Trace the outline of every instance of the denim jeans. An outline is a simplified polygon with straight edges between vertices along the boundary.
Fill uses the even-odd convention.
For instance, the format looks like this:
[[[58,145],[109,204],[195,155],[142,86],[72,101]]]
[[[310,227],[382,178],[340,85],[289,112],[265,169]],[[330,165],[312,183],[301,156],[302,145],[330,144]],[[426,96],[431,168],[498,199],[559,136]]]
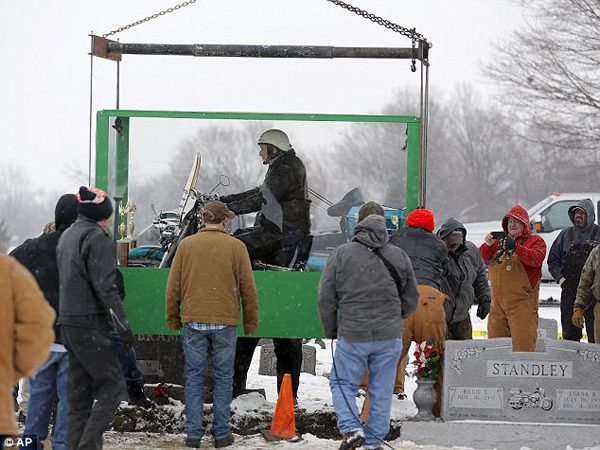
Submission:
[[[338,337],[334,360],[334,365],[330,377],[330,387],[332,392],[334,407],[338,417],[338,430],[343,434],[362,428],[362,424],[358,416],[359,412],[355,400],[359,385],[368,364],[370,369],[368,387],[369,385],[370,401],[368,429],[363,429],[367,446],[378,447],[389,431],[391,406],[396,371],[402,347],[402,338],[388,340],[352,343],[345,341],[342,337]]]
[[[63,450],[65,446],[66,434],[66,422],[69,406],[67,397],[68,359],[68,352],[50,352],[49,357],[45,363],[36,370],[30,380],[30,396],[24,436],[37,436],[37,449],[42,450],[44,446],[44,441],[48,436],[48,430],[53,402],[55,393],[58,397],[57,416],[53,434],[52,445],[53,450]]]
[[[117,334],[111,334],[111,341],[113,346],[117,352],[119,364],[120,364],[125,380],[127,384],[141,383],[143,380],[142,374],[137,365],[136,353],[133,346],[126,354],[122,355],[120,351],[121,347],[121,337]]]
[[[204,389],[204,381],[207,369],[209,348],[212,354],[213,388],[213,408],[214,414],[211,433],[215,439],[221,439],[227,436],[231,429],[230,419],[231,411],[232,389],[236,344],[237,340],[237,326],[227,326],[222,330],[201,331],[193,329],[188,325],[184,326],[183,346],[185,361],[185,407],[186,419],[185,432],[189,438],[202,438],[204,434],[203,421]]]

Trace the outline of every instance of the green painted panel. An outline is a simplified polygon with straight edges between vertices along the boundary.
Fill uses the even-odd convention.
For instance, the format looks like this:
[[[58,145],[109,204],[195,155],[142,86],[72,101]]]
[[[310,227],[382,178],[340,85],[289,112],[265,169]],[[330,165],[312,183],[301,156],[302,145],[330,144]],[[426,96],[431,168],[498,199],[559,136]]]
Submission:
[[[95,186],[105,191],[108,191],[108,161],[109,117],[103,115],[98,111],[96,119],[96,165],[94,185]]]
[[[137,110],[104,110],[97,113],[100,115],[110,117],[134,117],[157,118],[178,118],[201,119],[227,119],[250,120],[279,120],[302,121],[329,121],[352,122],[381,122],[404,123],[420,123],[419,117],[415,116],[379,115],[353,115],[294,113],[248,113],[226,112],[157,111]]]
[[[255,336],[268,337],[289,337],[304,338],[325,337],[318,317],[317,296],[320,273],[312,272],[281,272],[255,271],[254,275],[257,286],[259,302],[259,333]],[[166,326],[165,295],[169,269],[126,268],[121,270],[124,276],[127,295],[124,306],[135,334],[152,334],[156,335],[173,334]],[[241,325],[238,330],[239,336],[244,335]]]
[[[408,152],[407,159],[406,195],[406,214],[408,214],[414,210],[418,205],[419,183],[419,147],[420,125],[418,122],[413,124],[408,124],[407,151]]]

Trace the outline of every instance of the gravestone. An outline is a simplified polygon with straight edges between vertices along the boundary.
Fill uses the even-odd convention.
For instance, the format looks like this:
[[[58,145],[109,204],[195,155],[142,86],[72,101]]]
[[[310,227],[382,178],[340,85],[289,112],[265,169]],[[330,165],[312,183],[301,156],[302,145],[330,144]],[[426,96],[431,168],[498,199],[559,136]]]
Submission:
[[[165,382],[173,384],[184,385],[184,367],[185,365],[182,348],[182,339],[181,335],[161,335],[137,334],[135,347],[138,367],[143,374],[145,383],[156,383]]]
[[[274,345],[263,345],[260,350],[259,375],[264,375],[273,376],[277,375],[276,366],[276,358],[274,349]],[[302,348],[302,361],[301,372],[308,373],[316,376],[316,350],[313,346],[303,345]]]
[[[558,323],[556,319],[551,319],[539,318],[538,320],[537,339],[558,339]]]
[[[553,339],[540,339],[546,351],[526,352],[512,352],[512,342],[510,337],[486,340],[446,341],[446,351],[444,365],[443,416],[444,421],[463,420],[483,420],[492,421],[600,424],[600,345]]]

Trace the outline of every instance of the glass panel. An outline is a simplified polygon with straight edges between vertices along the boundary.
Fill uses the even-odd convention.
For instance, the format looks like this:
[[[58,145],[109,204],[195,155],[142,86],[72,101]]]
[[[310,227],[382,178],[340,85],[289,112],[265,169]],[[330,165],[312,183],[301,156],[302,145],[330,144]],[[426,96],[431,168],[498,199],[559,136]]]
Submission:
[[[140,259],[158,256],[168,245],[169,232],[180,224],[178,211],[196,154],[200,153],[201,161],[196,188],[198,194],[225,195],[238,194],[262,185],[270,166],[262,164],[257,141],[263,131],[273,128],[284,130],[306,171],[308,196],[311,201],[309,212],[312,243],[308,269],[319,270],[332,250],[352,237],[358,210],[364,201],[373,200],[385,205],[390,232],[402,224],[406,182],[406,153],[402,151],[406,138],[406,125],[395,123],[358,123],[273,120],[237,120],[140,118],[132,117],[129,134],[129,200],[136,204],[135,221],[135,235],[140,246],[154,246],[152,251],[138,250]],[[252,227],[259,214],[269,215],[269,202],[280,207],[269,220],[284,235],[291,231],[289,226],[290,204],[268,198],[268,192],[261,190],[262,205],[236,218],[230,225],[231,232]],[[285,172],[287,176],[277,181],[283,192],[298,180],[287,179],[296,176],[296,169]],[[277,245],[260,258],[271,264],[286,262],[288,258],[271,258],[278,250]],[[219,185],[220,174],[229,178],[229,186]],[[194,201],[190,200],[183,208],[191,208]],[[265,226],[265,222],[259,217],[257,225]],[[300,248],[296,245],[295,259]],[[274,193],[276,199],[283,194]]]

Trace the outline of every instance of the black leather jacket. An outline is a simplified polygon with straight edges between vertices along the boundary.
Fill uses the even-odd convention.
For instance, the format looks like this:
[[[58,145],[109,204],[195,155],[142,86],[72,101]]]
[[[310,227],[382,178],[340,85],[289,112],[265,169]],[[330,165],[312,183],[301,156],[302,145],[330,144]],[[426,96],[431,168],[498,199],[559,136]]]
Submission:
[[[412,263],[412,265],[418,284],[423,284],[431,286],[441,291],[443,279],[447,271],[448,263],[448,253],[446,245],[436,236],[422,227],[408,227],[399,229],[391,238],[390,242],[402,249],[407,253]]]
[[[305,165],[296,155],[294,150],[289,150],[274,159],[270,165],[262,185],[245,192],[222,197],[222,201],[228,204],[228,208],[237,214],[243,214],[260,211],[256,218],[255,226],[277,228],[283,235],[292,230],[298,230],[305,234],[310,233],[310,201],[308,197],[308,188]]]
[[[64,325],[106,329],[114,328],[116,332],[121,333],[131,328],[122,306],[118,288],[117,276],[115,268],[115,248],[114,243],[106,231],[95,222],[80,215],[78,220],[61,235],[57,249],[57,255],[60,283],[60,313],[59,324]]]

